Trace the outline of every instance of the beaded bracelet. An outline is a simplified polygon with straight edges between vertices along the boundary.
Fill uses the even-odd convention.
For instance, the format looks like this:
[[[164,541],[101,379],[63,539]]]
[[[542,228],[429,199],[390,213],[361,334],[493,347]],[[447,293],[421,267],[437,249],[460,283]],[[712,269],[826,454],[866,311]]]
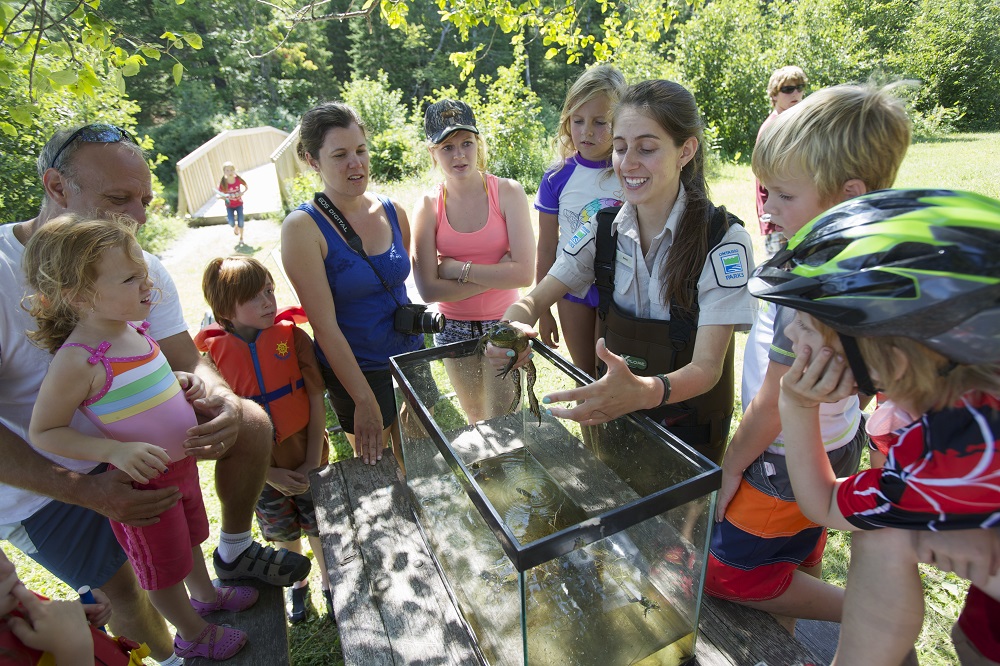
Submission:
[[[655,376],[657,376],[661,381],[663,385],[663,396],[660,405],[661,407],[667,404],[670,398],[671,394],[671,383],[669,379],[666,374],[659,374]]]
[[[472,265],[472,261],[467,261],[464,265],[461,272],[458,282],[464,284],[468,282],[468,280]]]

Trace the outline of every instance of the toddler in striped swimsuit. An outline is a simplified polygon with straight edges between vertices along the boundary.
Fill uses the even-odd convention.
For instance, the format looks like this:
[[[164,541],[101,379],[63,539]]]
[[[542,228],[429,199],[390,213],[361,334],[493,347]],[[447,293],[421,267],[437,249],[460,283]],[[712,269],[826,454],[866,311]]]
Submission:
[[[55,354],[33,410],[29,432],[32,444],[41,451],[73,459],[106,462],[128,474],[137,489],[177,487],[183,498],[160,515],[156,524],[140,526],[112,522],[112,527],[153,605],[177,630],[174,646],[177,656],[228,659],[247,643],[247,635],[239,630],[206,622],[202,616],[217,610],[242,610],[254,604],[259,593],[252,587],[213,587],[199,546],[210,533],[194,458],[185,456],[186,431],[198,423],[190,401],[206,395],[204,384],[193,373],[173,372],[156,342],[145,333],[148,324],[142,323],[153,306],[155,290],[134,233],[134,222],[89,220],[65,216],[46,225],[32,236],[25,249],[24,269],[34,293],[26,300],[39,329],[28,334],[35,343]],[[79,410],[107,437],[88,436],[73,427],[73,418]]]

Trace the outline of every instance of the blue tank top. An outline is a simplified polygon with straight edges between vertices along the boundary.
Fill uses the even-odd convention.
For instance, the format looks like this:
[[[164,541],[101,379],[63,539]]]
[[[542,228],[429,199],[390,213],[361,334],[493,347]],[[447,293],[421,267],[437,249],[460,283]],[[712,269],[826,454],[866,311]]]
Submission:
[[[297,207],[312,216],[324,236],[328,249],[324,264],[335,306],[338,325],[348,342],[362,371],[385,370],[389,368],[388,357],[422,348],[424,343],[423,336],[400,334],[394,330],[394,314],[398,307],[367,262],[348,245],[322,213],[309,201]],[[410,303],[404,283],[410,272],[410,262],[402,237],[394,205],[388,198],[379,196],[393,232],[392,243],[387,251],[369,258],[390,288],[395,299],[401,304]],[[315,344],[317,357],[326,367],[330,366],[318,344]]]

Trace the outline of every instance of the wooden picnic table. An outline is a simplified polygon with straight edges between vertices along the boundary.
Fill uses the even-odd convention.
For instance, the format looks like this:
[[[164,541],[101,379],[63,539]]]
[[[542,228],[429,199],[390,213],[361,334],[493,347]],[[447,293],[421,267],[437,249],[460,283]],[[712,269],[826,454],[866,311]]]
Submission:
[[[405,480],[392,454],[387,454],[376,466],[365,465],[358,459],[344,460],[314,473],[313,488],[324,553],[329,570],[336,618],[345,664],[364,666],[439,664],[464,666],[485,663],[439,572],[418,528]],[[769,666],[827,665],[836,642],[836,624],[799,622],[798,639],[788,634],[770,615],[703,595],[695,663],[700,666],[754,666],[762,661]]]

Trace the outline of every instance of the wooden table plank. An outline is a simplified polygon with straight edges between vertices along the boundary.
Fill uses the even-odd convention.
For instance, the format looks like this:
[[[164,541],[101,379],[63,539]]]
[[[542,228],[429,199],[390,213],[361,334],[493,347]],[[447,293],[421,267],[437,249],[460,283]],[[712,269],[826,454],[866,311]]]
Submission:
[[[480,663],[474,644],[454,606],[420,535],[410,506],[409,495],[392,455],[387,455],[375,466],[364,465],[359,458],[340,462],[316,473],[313,486],[325,555],[329,564],[335,612],[345,663],[362,665],[455,664]]]

